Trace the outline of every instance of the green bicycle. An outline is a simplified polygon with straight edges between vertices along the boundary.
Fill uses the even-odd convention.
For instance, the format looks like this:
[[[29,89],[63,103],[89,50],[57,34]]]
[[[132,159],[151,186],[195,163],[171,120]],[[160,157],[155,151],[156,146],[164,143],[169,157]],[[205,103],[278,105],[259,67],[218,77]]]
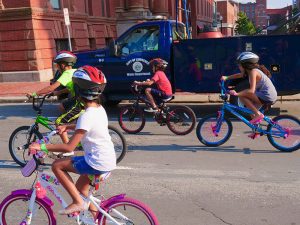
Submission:
[[[42,116],[42,107],[46,98],[50,98],[51,94],[40,97],[34,97],[32,102],[33,108],[37,113],[34,124],[30,126],[23,126],[19,127],[13,131],[9,139],[9,151],[11,156],[16,163],[23,167],[25,166],[28,161],[32,158],[32,155],[28,154],[28,148],[31,143],[41,139],[45,136],[52,131],[56,130],[54,118]],[[116,128],[110,125],[108,125],[109,132],[113,142],[115,150],[117,163],[119,163],[124,157],[127,151],[127,145],[126,140],[123,134]],[[56,159],[58,158],[70,156],[70,153],[64,153],[66,154],[58,153],[51,153],[48,158]],[[50,143],[57,143],[58,140],[61,141],[59,135],[54,135],[50,141]],[[40,126],[44,127],[47,131],[46,134],[40,131]],[[80,152],[80,147],[76,150]]]

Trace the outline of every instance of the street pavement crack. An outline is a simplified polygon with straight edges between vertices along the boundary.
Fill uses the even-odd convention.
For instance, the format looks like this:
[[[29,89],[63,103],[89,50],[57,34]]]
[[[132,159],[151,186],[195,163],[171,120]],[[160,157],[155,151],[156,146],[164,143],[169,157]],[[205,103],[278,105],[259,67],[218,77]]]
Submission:
[[[224,224],[233,225],[233,224],[226,221],[218,216],[213,212],[204,208],[198,204],[196,202],[195,205],[199,207],[202,211],[206,211],[205,212],[210,214],[214,217],[218,219],[224,223]]]
[[[225,224],[229,225],[233,225],[233,224],[226,221],[220,217],[218,216],[213,212],[209,210],[204,208],[200,205],[197,203],[193,201],[193,203],[203,211],[210,214],[214,217],[221,221]],[[175,193],[179,196],[181,196],[183,195],[176,190],[171,188],[164,184],[160,184],[161,187],[166,189]]]

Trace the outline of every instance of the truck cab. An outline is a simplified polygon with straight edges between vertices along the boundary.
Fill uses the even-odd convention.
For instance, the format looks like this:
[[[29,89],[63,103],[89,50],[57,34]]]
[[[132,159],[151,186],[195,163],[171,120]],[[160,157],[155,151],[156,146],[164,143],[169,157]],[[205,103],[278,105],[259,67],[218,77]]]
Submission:
[[[78,60],[77,67],[87,64],[97,67],[103,71],[107,78],[108,82],[104,94],[107,101],[114,102],[118,102],[124,99],[130,99],[133,97],[130,91],[130,86],[133,81],[138,80],[145,80],[151,78],[153,74],[149,64],[150,60],[157,57],[162,58],[169,62],[171,58],[171,52],[172,41],[184,38],[184,24],[180,23],[176,25],[176,21],[168,20],[160,20],[158,21],[150,21],[137,24],[130,28],[106,48],[93,51],[81,52],[77,53]],[[170,68],[167,72],[169,79],[171,79]]]

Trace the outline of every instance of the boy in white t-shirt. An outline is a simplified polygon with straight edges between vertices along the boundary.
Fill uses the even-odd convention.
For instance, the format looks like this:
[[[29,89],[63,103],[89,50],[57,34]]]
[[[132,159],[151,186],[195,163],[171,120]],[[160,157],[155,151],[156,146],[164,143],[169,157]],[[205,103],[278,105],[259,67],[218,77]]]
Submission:
[[[116,157],[113,144],[108,129],[108,119],[104,108],[98,104],[98,99],[106,84],[106,80],[104,74],[95,67],[87,66],[83,66],[74,72],[73,77],[74,86],[76,94],[84,105],[85,111],[79,118],[76,124],[60,126],[58,127],[59,133],[63,133],[70,129],[75,129],[75,133],[67,144],[33,144],[29,147],[31,152],[37,150],[41,150],[48,153],[48,151],[57,152],[72,152],[80,141],[85,152],[84,156],[77,156],[70,158],[56,160],[52,165],[52,169],[57,178],[70,195],[73,201],[70,205],[60,212],[60,214],[69,214],[84,210],[84,203],[79,193],[85,196],[89,195],[88,194],[90,180],[88,175],[93,174],[102,174],[110,171],[116,168]],[[81,174],[75,185],[72,180],[68,172]]]

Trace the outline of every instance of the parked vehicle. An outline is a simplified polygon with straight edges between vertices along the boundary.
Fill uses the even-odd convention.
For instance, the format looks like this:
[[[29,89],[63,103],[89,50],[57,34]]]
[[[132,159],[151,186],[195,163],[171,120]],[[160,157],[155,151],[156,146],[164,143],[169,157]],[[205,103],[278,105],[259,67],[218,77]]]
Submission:
[[[184,40],[184,24],[169,20],[160,20],[156,21],[150,21],[137,24],[130,28],[106,48],[89,51],[76,52],[78,59],[76,67],[87,64],[100,68],[106,75],[108,82],[103,96],[110,103],[117,103],[122,100],[134,98],[129,88],[131,83],[135,80],[144,80],[148,79],[152,76],[152,72],[148,62],[154,58],[161,58],[165,60],[169,63],[166,73],[172,84],[173,91],[180,91],[202,93],[218,93],[218,81],[221,75],[226,75],[238,72],[235,64],[235,60],[238,54],[243,51],[253,51],[261,57],[260,62],[266,66],[273,74],[272,79],[278,91],[279,95],[288,95],[295,94],[300,92],[300,55],[299,34],[266,36],[267,35],[195,39]]]

